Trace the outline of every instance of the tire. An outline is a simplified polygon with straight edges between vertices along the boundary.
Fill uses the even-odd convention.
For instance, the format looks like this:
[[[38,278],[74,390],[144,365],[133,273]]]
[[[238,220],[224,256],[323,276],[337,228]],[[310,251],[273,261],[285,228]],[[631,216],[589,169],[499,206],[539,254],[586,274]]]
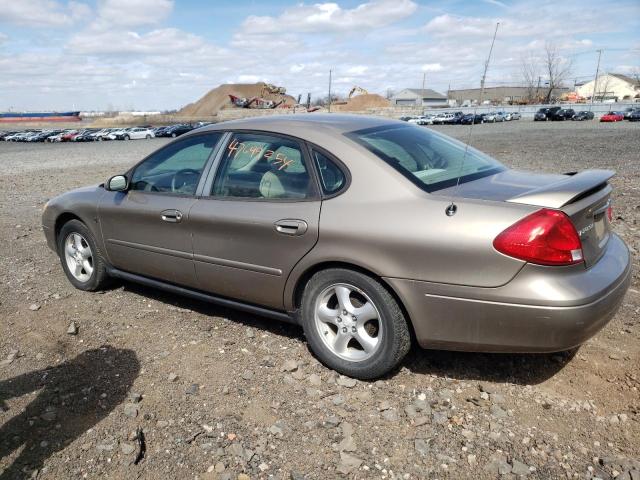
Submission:
[[[375,279],[362,273],[346,269],[336,268],[321,271],[312,276],[305,287],[301,304],[301,321],[309,347],[322,363],[340,373],[352,377],[364,380],[377,378],[386,374],[396,367],[410,350],[411,339],[408,325],[402,310],[392,295]],[[367,319],[363,324],[359,324],[357,318],[359,308],[361,313],[360,321]],[[338,300],[338,292],[343,292],[340,296],[343,300]],[[368,345],[368,351],[362,346]]]
[[[130,140],[130,139],[129,135],[126,135],[122,138],[126,141]]]
[[[177,137],[176,133],[172,133],[171,136],[172,138],[176,138]]]
[[[144,138],[148,139],[146,140],[151,139],[151,135],[146,135],[146,137]]]
[[[107,273],[107,264],[101,251],[95,241],[94,237],[85,224],[78,220],[73,219],[64,224],[59,233],[57,239],[57,245],[58,253],[64,272],[69,280],[75,288],[86,291],[94,291],[103,289],[109,285],[110,279]],[[88,247],[91,258],[89,262],[91,269],[90,273],[83,266],[80,276],[85,278],[80,278],[70,270],[69,261],[66,254],[67,243],[77,244],[73,241],[78,239],[78,235],[81,240],[82,249],[74,249],[76,253],[82,251],[86,252],[86,247]]]
[[[99,136],[98,139],[98,141],[104,141],[104,138],[101,136]]]

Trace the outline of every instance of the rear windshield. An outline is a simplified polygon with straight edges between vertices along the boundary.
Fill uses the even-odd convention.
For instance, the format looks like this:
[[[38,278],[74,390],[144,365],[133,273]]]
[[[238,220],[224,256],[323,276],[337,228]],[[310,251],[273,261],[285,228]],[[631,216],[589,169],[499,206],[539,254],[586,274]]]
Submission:
[[[463,183],[494,174],[506,168],[496,160],[471,147],[466,147],[465,144],[426,128],[394,124],[351,132],[345,135],[366,148],[390,165],[422,189],[431,192],[455,185],[459,181]]]

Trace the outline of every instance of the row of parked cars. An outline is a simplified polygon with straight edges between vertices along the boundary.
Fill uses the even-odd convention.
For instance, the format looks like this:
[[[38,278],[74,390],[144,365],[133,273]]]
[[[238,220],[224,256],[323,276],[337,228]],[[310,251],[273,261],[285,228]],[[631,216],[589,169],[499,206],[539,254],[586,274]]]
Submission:
[[[534,116],[534,121],[562,121],[566,120],[581,121],[594,119],[594,114],[590,111],[576,111],[570,108],[552,107],[539,109]],[[619,112],[611,111],[601,116],[599,120],[602,122],[615,122],[625,120],[636,121],[640,121],[640,108],[636,107],[628,107],[625,111]]]
[[[418,125],[451,125],[487,123],[492,123],[516,120],[520,120],[521,116],[519,112],[508,112],[500,111],[478,114],[459,112],[447,112],[436,114],[432,114],[415,117],[406,116],[399,119]]]
[[[95,128],[55,130],[42,130],[0,131],[0,141],[25,142],[49,142],[53,143],[64,142],[80,142],[125,140],[148,139],[159,137],[176,137],[207,124],[203,122],[196,124],[183,124],[155,127],[148,125],[124,128],[109,128],[99,129]]]

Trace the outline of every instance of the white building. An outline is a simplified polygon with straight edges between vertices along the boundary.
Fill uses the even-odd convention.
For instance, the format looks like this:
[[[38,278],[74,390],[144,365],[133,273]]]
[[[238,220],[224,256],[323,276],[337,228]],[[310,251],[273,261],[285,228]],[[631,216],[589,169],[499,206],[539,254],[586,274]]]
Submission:
[[[592,80],[577,87],[576,92],[581,96],[590,99],[594,94],[594,101],[601,101],[609,100],[620,101],[640,101],[640,80],[623,74],[607,73],[598,76],[596,81]],[[595,85],[595,96],[594,93],[594,83]]]
[[[408,88],[402,90],[392,97],[391,100],[392,105],[403,106],[447,106],[447,97],[431,89],[414,89]]]

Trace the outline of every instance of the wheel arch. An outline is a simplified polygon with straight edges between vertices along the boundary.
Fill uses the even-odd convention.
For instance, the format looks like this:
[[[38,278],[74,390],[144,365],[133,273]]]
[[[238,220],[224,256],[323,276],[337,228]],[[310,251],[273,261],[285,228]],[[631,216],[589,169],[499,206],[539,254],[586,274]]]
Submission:
[[[72,220],[77,220],[81,222],[86,225],[86,223],[81,217],[76,214],[71,212],[66,211],[59,214],[56,218],[54,225],[54,233],[55,237],[54,238],[57,244],[59,234],[63,226],[68,222]]]
[[[415,340],[415,333],[412,319],[402,299],[396,290],[380,275],[371,270],[350,262],[340,261],[323,261],[308,267],[295,281],[292,293],[291,304],[295,312],[299,312],[303,294],[306,285],[313,275],[320,271],[333,268],[340,268],[353,270],[373,278],[381,284],[394,298],[398,304],[407,320],[412,342],[413,344]]]

